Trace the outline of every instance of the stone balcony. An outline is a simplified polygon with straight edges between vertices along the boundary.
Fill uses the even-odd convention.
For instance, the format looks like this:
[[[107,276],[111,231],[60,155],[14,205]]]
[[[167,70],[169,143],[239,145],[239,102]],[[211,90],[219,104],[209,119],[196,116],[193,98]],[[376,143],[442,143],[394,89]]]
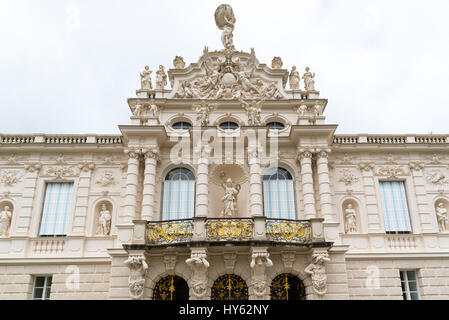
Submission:
[[[269,219],[265,217],[241,218],[214,218],[196,217],[192,219],[164,221],[155,221],[135,220],[133,238],[132,243],[123,246],[127,249],[147,249],[175,247],[216,246],[224,245],[247,246],[296,246],[308,248],[315,247],[330,246],[323,237],[323,219],[295,220]]]

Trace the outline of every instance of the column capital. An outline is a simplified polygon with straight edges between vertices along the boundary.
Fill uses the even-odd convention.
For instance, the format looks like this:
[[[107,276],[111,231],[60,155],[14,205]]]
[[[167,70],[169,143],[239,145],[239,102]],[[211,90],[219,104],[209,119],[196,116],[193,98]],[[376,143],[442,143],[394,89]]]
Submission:
[[[140,148],[136,148],[130,147],[131,148],[126,148],[124,149],[124,153],[127,154],[130,159],[138,159],[141,153],[141,149]]]
[[[313,154],[313,150],[309,149],[306,149],[300,148],[298,150],[297,156],[300,161],[304,159],[312,159]]]
[[[316,150],[317,156],[317,158],[328,158],[330,153],[331,153],[331,149],[318,149]]]
[[[160,157],[160,150],[158,146],[154,145],[155,146],[150,146],[147,148],[143,148],[141,151],[144,156],[145,159],[154,159],[157,161],[159,161]]]

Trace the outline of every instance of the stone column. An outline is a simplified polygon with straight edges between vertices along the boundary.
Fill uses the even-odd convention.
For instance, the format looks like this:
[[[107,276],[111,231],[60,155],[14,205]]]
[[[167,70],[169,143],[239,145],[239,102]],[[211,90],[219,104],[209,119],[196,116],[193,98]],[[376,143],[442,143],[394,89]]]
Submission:
[[[159,157],[160,152],[158,146],[154,146],[147,150],[142,150],[144,154],[145,162],[144,180],[143,193],[142,204],[141,219],[149,221],[150,220],[158,220],[155,216],[154,208],[154,204],[156,177],[156,168]]]
[[[137,197],[138,178],[139,170],[139,161],[140,151],[135,150],[131,149],[124,150],[128,155],[128,164],[126,184],[126,190],[124,202],[124,212],[121,218],[120,223],[131,224],[135,217]]]
[[[207,248],[191,248],[191,257],[186,260],[186,263],[190,268],[192,272],[192,275],[189,280],[190,296],[190,300],[210,300],[210,295],[211,293],[208,284],[208,279],[207,275],[210,264],[206,259],[207,257]]]
[[[209,191],[208,187],[209,181],[209,158],[211,150],[209,146],[199,146],[195,148],[195,151],[198,155],[197,175],[196,198],[196,208],[195,217],[207,217],[209,212],[208,210],[209,196]]]
[[[302,187],[304,207],[305,217],[307,219],[316,218],[315,202],[314,189],[313,185],[312,162],[312,152],[305,150],[300,149],[299,154],[299,158],[301,167]]]
[[[332,222],[336,220],[336,218],[333,212],[331,194],[329,174],[328,159],[328,155],[331,150],[323,150],[318,153],[317,158],[317,168],[319,189],[319,193],[321,209],[321,215],[325,220],[327,222]]]
[[[266,273],[266,268],[272,267],[273,263],[269,257],[268,251],[266,247],[261,247],[257,248],[251,248],[251,261],[250,265],[251,271],[251,278],[249,286],[249,300],[270,300],[270,289],[267,284]]]
[[[250,172],[250,213],[252,217],[263,216],[263,203],[261,175],[260,163],[259,154],[256,148],[248,148],[248,161]]]

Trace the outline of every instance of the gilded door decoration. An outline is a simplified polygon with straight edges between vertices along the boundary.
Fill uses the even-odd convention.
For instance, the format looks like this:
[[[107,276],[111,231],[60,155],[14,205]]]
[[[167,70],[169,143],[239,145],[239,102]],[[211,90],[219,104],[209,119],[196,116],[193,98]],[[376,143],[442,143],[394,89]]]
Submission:
[[[293,275],[289,274],[281,274],[274,278],[271,284],[271,300],[306,300],[306,294],[304,285],[302,281],[297,277]]]
[[[184,220],[185,221],[175,221],[156,223],[147,223],[147,239],[149,242],[149,244],[158,245],[169,244],[183,242],[187,242],[191,240],[193,233],[193,224],[189,219],[188,221]]]
[[[298,221],[276,220],[267,220],[266,225],[266,229],[267,239],[275,241],[286,242],[309,243],[311,240],[311,225],[309,221]]]
[[[236,275],[232,274],[227,274],[220,277],[214,282],[211,293],[211,300],[248,300],[248,289],[247,285],[244,280],[240,277]]]
[[[185,280],[179,277],[170,275],[170,276],[165,277],[158,281],[154,289],[153,294],[153,300],[188,300],[188,293],[189,291],[188,286]]]
[[[206,224],[206,232],[207,240],[212,241],[240,241],[251,240],[253,237],[253,227],[254,229],[253,221],[249,219],[214,219],[212,220],[208,220]]]

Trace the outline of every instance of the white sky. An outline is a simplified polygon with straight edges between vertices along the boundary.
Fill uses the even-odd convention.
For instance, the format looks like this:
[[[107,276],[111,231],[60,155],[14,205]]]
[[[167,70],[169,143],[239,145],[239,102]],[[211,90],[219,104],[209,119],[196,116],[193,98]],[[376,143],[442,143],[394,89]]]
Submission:
[[[211,50],[222,49],[221,32],[215,25],[214,12],[219,3],[227,3],[232,6],[237,20],[234,32],[234,43],[238,50],[249,51],[253,46],[259,61],[270,66],[273,56],[281,56],[286,69],[295,64],[301,73],[307,65],[316,73],[316,87],[329,102],[326,112],[328,123],[339,124],[338,133],[448,133],[449,111],[449,0],[412,0],[321,0],[285,1],[179,0],[175,1],[135,0],[88,0],[84,1],[46,0],[0,0],[0,133],[119,133],[117,125],[129,123],[129,109],[125,99],[133,97],[140,84],[139,72],[148,64],[153,71],[162,63],[167,69],[173,67],[173,57],[182,55],[187,64],[197,61],[205,45]]]

